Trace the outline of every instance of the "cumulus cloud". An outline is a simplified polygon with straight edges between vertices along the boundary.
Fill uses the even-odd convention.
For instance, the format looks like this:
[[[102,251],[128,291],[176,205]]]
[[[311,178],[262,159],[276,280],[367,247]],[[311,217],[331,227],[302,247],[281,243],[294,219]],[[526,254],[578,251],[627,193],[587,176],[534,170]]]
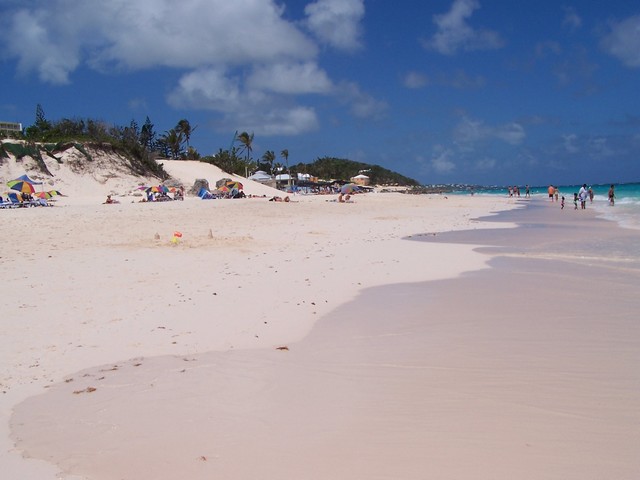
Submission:
[[[296,106],[291,108],[276,108],[265,111],[253,111],[249,112],[238,111],[232,115],[229,115],[224,121],[239,125],[240,129],[253,132],[258,135],[268,136],[279,135],[296,135],[300,133],[315,130],[318,126],[318,122],[316,114],[312,108],[301,106]]]
[[[229,112],[237,109],[247,99],[243,97],[240,86],[240,80],[227,75],[225,71],[221,69],[210,68],[197,70],[184,75],[180,79],[177,87],[168,95],[168,100],[171,105],[179,109],[199,108],[223,112]]]
[[[220,125],[237,125],[239,129],[251,131],[259,135],[295,135],[313,130],[318,127],[317,115],[312,108],[293,104],[284,100],[282,96],[272,96],[262,90],[249,87],[243,84],[241,78],[219,69],[212,68],[188,73],[181,78],[178,85],[168,97],[169,104],[179,109],[199,108],[214,111],[222,114]]]
[[[640,67],[640,15],[635,15],[619,22],[613,22],[610,26],[610,30],[601,40],[601,46],[604,51],[620,60],[624,65],[634,68]]]
[[[357,118],[378,120],[384,117],[388,108],[388,104],[384,101],[378,100],[360,89],[357,84],[350,82],[342,82],[336,88],[335,93],[341,98],[342,102],[349,105],[351,114]]]
[[[4,44],[3,57],[17,60],[18,71],[24,75],[36,73],[42,82],[58,85],[69,83],[75,70],[82,66],[101,72],[126,72],[170,67],[183,75],[167,97],[168,103],[177,108],[189,108],[217,112],[228,125],[244,124],[246,129],[265,134],[293,134],[317,128],[318,119],[314,108],[297,104],[301,95],[322,95],[348,101],[352,115],[362,118],[375,118],[384,112],[386,104],[370,96],[353,83],[338,87],[318,63],[319,41],[338,49],[353,50],[359,47],[364,6],[363,0],[318,0],[306,6],[304,22],[296,22],[283,18],[284,6],[277,0],[183,0],[177,4],[171,0],[84,0],[80,2],[65,0],[31,0],[27,2],[8,2],[0,19],[0,39]],[[251,110],[250,118],[243,115]]]
[[[248,79],[247,84],[251,87],[270,91],[278,93],[297,94],[315,93],[320,94],[331,92],[333,85],[326,72],[321,69],[313,62],[304,62],[306,63],[292,64],[279,63],[270,65],[262,65],[255,68]]]
[[[253,62],[312,60],[317,54],[317,45],[294,25],[281,17],[282,9],[272,0],[237,0],[231,3],[224,0],[183,0],[178,9],[172,0],[86,0],[72,4],[66,0],[32,1],[33,8],[4,11],[1,33],[8,55],[17,58],[23,72],[37,70],[42,80],[63,84],[82,61],[99,71],[116,68],[134,70],[160,66],[195,69],[216,64],[237,65]],[[249,24],[252,28],[241,28]]]
[[[60,29],[54,24],[52,29],[48,28],[46,14],[41,11],[30,12],[26,10],[18,10],[10,17],[4,16],[0,25],[0,36],[5,46],[5,56],[18,57],[18,71],[24,75],[36,71],[41,81],[57,85],[69,83],[68,74],[80,64],[79,51],[79,44],[74,40],[72,32],[64,29]]]
[[[478,160],[475,162],[475,166],[477,170],[490,170],[494,169],[497,163],[496,159],[492,158],[485,158]]]
[[[430,85],[435,85],[449,87],[462,90],[477,89],[484,87],[486,83],[486,79],[482,75],[471,76],[461,69],[458,69],[451,73],[439,73],[429,76],[416,72],[409,72],[403,77],[402,82],[406,88],[415,89],[421,88]]]
[[[481,121],[471,119],[466,117],[455,127],[454,134],[454,138],[461,143],[474,143],[489,139],[498,139],[511,145],[518,145],[522,143],[526,136],[524,128],[518,122],[511,122],[506,124],[493,126],[488,125]]]
[[[456,169],[456,165],[452,159],[453,153],[450,149],[445,148],[441,146],[436,146],[432,157],[429,163],[433,170],[438,173],[449,173]]]
[[[504,42],[497,32],[485,29],[474,29],[467,22],[475,10],[480,9],[480,3],[476,0],[454,0],[450,10],[446,14],[434,15],[433,21],[437,27],[437,31],[430,40],[424,42],[424,47],[446,55],[453,55],[459,50],[471,51],[497,49],[503,46]]]
[[[307,27],[320,41],[336,48],[351,51],[361,47],[361,21],[364,16],[365,9],[363,0],[318,0],[307,5],[304,10],[307,18],[305,23]]]

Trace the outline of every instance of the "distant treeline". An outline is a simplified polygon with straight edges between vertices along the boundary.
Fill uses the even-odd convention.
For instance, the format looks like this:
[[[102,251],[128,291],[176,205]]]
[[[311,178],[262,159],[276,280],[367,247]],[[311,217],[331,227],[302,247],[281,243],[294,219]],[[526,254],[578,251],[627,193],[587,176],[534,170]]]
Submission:
[[[74,145],[90,144],[97,147],[107,144],[115,151],[130,159],[137,173],[154,175],[166,179],[166,174],[158,160],[167,159],[197,160],[213,164],[228,173],[246,176],[260,169],[271,175],[289,172],[293,177],[298,173],[306,173],[324,180],[347,180],[359,174],[368,176],[372,184],[412,186],[420,185],[417,181],[382,167],[352,160],[329,157],[318,158],[311,163],[298,163],[289,167],[289,150],[281,150],[279,156],[272,150],[267,150],[257,161],[252,158],[254,134],[246,132],[236,133],[229,151],[221,149],[213,155],[202,157],[190,143],[191,136],[197,127],[192,127],[187,119],[180,119],[175,127],[161,134],[157,134],[148,115],[142,127],[133,119],[128,126],[110,125],[103,121],[92,119],[64,119],[50,122],[46,117],[42,106],[38,104],[36,108],[35,121],[22,132],[2,132],[4,136],[25,140],[24,153],[34,157],[44,167],[40,153],[56,157],[54,153]]]
[[[292,167],[292,170],[301,173],[307,173],[313,176],[323,179],[335,179],[348,180],[360,174],[365,175],[370,178],[370,184],[386,185],[416,186],[420,184],[415,180],[380,166],[344,159],[329,157],[322,157],[309,164],[300,163]]]

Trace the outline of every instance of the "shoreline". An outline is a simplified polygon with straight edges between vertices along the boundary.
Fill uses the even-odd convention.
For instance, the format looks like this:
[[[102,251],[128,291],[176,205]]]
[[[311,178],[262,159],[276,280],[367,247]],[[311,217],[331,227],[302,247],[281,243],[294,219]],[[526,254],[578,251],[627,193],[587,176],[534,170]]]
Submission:
[[[271,349],[213,352],[183,357],[168,356],[120,362],[112,372],[94,367],[38,397],[33,397],[18,407],[17,422],[50,403],[56,406],[51,415],[76,429],[68,466],[80,463],[91,451],[110,452],[92,462],[87,475],[118,465],[133,466],[117,474],[173,479],[176,471],[195,479],[217,474],[230,478],[276,478],[285,475],[309,478],[424,478],[425,473],[440,478],[536,478],[581,479],[612,477],[632,480],[640,470],[633,448],[639,396],[634,390],[640,333],[635,325],[637,263],[620,270],[617,250],[612,256],[584,255],[586,250],[603,245],[596,242],[569,256],[559,235],[589,232],[609,246],[621,230],[590,214],[564,218],[547,208],[515,229],[483,229],[415,236],[420,244],[441,242],[480,245],[492,268],[471,271],[454,278],[367,288],[352,301],[336,307],[285,352]],[[31,436],[55,442],[60,432],[56,423],[45,419],[32,428]],[[520,209],[490,217],[498,224],[528,215]],[[596,272],[599,287],[594,290],[579,280]],[[175,471],[166,473],[168,457]],[[92,395],[104,395],[97,406]],[[505,297],[517,284],[516,295]],[[110,441],[120,446],[114,453]],[[98,391],[85,392],[94,384]],[[92,439],[97,428],[101,438]]]

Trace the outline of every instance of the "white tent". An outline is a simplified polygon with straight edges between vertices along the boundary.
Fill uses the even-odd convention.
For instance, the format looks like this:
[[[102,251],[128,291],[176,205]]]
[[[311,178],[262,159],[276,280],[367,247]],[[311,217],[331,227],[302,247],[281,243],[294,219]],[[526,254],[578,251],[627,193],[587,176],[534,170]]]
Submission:
[[[259,182],[264,182],[271,181],[272,177],[265,172],[263,171],[256,171],[256,172],[247,178],[251,180]]]

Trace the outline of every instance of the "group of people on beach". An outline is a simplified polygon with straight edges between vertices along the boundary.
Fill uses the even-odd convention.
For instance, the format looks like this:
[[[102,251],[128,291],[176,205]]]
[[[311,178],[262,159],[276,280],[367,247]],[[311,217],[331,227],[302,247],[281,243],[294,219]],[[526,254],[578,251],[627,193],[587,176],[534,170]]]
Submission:
[[[587,198],[591,204],[594,198],[594,192],[592,187],[583,184],[579,191],[573,194],[574,211],[578,209],[578,202],[580,205],[580,209],[586,209]],[[548,195],[551,201],[558,201],[559,191],[557,186],[550,185],[548,189]],[[613,183],[608,192],[608,199],[610,207],[615,205],[615,191]],[[565,197],[561,195],[560,205],[561,203],[561,209],[564,209],[565,203]]]
[[[520,197],[521,194],[520,187],[516,185],[517,186],[508,186],[508,196],[511,197]],[[525,198],[531,197],[530,196],[530,189],[529,185],[525,185]],[[473,191],[472,194],[473,196]]]

